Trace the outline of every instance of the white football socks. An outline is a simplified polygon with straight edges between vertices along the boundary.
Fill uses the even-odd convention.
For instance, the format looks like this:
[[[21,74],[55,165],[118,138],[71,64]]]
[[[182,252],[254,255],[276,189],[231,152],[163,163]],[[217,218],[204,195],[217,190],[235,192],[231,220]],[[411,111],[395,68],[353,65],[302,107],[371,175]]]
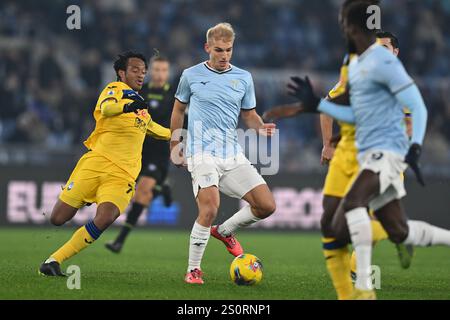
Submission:
[[[187,273],[197,268],[200,269],[201,261],[207,244],[210,236],[210,227],[205,227],[195,222],[190,235],[189,256],[188,264],[188,268]]]
[[[346,214],[346,218],[353,246],[356,254],[357,278],[355,284],[355,288],[362,290],[373,290],[371,275],[372,242],[372,230],[369,216],[366,208],[361,207],[348,211]]]
[[[423,247],[435,245],[443,245],[450,246],[450,231],[431,225],[428,223],[421,221],[410,220],[408,223],[409,228],[409,232],[404,244],[410,244],[415,246],[419,246]]]
[[[259,217],[254,216],[249,205],[247,205],[242,208],[236,213],[218,227],[218,232],[224,236],[228,236],[232,234],[239,228],[243,227],[247,227],[261,220]]]

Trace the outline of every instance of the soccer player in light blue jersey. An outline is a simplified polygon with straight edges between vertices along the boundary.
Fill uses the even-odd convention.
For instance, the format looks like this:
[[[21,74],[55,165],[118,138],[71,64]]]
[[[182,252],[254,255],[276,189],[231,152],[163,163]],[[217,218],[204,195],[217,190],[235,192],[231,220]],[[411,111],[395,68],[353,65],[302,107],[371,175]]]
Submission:
[[[420,183],[424,184],[418,165],[422,145],[426,129],[427,111],[419,90],[397,57],[376,42],[376,30],[370,30],[367,26],[370,11],[367,3],[357,2],[348,8],[344,17],[344,31],[350,44],[356,48],[357,57],[349,64],[349,86],[347,92],[347,102],[344,96],[336,103],[348,105],[344,107],[328,101],[319,99],[314,93],[308,78],[293,78],[294,83],[289,86],[293,95],[300,99],[305,110],[310,112],[319,111],[327,114],[338,120],[356,124],[356,138],[360,168],[359,175],[342,202],[334,218],[333,225],[336,239],[344,243],[352,243],[356,253],[357,265],[357,277],[353,298],[358,299],[376,299],[371,277],[372,234],[367,208],[375,209],[375,214],[394,243],[422,246],[450,243],[450,232],[421,221],[408,221],[400,200],[406,193],[401,175],[408,165],[415,173]],[[409,142],[403,123],[403,106],[408,106],[412,115],[412,136]]]
[[[175,97],[175,101],[171,120],[171,129],[173,137],[177,137],[177,133],[183,126],[184,114],[188,105],[188,135],[186,143],[186,149],[179,162],[174,160],[174,155],[180,155],[180,139],[171,139],[171,157],[175,164],[179,165],[186,162],[192,177],[193,191],[198,207],[198,217],[194,224],[190,237],[188,269],[185,278],[186,283],[203,284],[203,274],[201,270],[201,261],[210,235],[222,241],[230,253],[237,257],[244,252],[234,233],[240,227],[246,227],[271,215],[275,210],[275,203],[272,194],[265,181],[244,155],[238,142],[236,129],[240,115],[248,127],[264,135],[273,136],[275,124],[265,124],[255,110],[256,103],[253,80],[250,73],[230,64],[235,36],[232,26],[227,23],[221,23],[207,30],[205,49],[210,59],[183,71]],[[218,211],[220,199],[219,191],[229,196],[246,200],[248,204],[219,226],[212,226]]]

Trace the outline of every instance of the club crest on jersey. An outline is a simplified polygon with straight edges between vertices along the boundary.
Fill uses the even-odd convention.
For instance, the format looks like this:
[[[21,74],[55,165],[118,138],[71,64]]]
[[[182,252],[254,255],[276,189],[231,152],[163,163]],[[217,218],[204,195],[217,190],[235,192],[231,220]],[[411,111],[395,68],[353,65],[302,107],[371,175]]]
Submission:
[[[114,95],[114,91],[113,90],[109,90],[111,91],[108,91],[107,95]]]
[[[239,82],[239,80],[235,79],[233,80],[231,80],[231,84],[234,89],[237,89]]]
[[[138,128],[141,132],[145,133],[147,129],[147,123],[143,120],[138,117],[137,118],[136,116],[135,121],[134,127]]]
[[[68,192],[69,191],[73,188],[74,182],[72,182],[74,181],[70,182],[68,186],[67,187]]]

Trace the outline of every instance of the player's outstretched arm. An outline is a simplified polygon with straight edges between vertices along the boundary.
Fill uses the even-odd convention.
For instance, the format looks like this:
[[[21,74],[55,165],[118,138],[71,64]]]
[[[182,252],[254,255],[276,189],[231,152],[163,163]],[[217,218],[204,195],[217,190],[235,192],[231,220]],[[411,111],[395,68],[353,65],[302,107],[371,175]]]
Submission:
[[[302,107],[301,103],[295,103],[291,104],[288,104],[284,105],[276,106],[268,110],[263,114],[262,118],[264,121],[271,122],[277,121],[277,120],[285,118],[293,117],[297,115],[303,111],[303,107]]]
[[[330,161],[334,154],[335,149],[332,144],[333,124],[333,118],[325,114],[320,114],[320,124],[323,143],[323,147],[321,155],[321,163],[322,165],[326,164]]]
[[[416,143],[417,144],[422,145],[425,136],[428,114],[426,107],[421,94],[419,90],[415,84],[412,85],[396,94],[396,99],[403,105],[407,105],[411,113],[412,117],[412,133],[411,142],[412,144]]]
[[[325,113],[338,120],[349,123],[354,123],[355,119],[353,111],[349,106],[341,106],[333,102],[321,99],[314,93],[312,86],[308,77],[303,78],[297,77],[291,77],[292,81],[288,86],[288,93],[300,100],[306,112],[314,113],[319,112]],[[342,99],[341,96],[334,99]]]
[[[241,116],[243,120],[248,128],[256,130],[259,134],[266,136],[273,136],[275,132],[276,126],[274,123],[264,123],[263,119],[258,115],[255,109],[248,110],[242,109],[241,112]]]
[[[397,100],[403,105],[407,105],[412,115],[412,130],[411,145],[405,158],[405,161],[414,172],[420,184],[424,186],[425,184],[424,180],[422,176],[419,164],[419,160],[421,153],[423,141],[425,136],[428,113],[424,102],[419,90],[415,84],[412,85],[396,94]]]
[[[336,104],[330,101],[324,100],[322,99],[319,105],[317,110],[330,116],[337,120],[344,122],[353,124],[354,122],[355,124],[355,116],[351,107],[349,106],[344,106]]]
[[[143,99],[122,99],[118,101],[114,98],[106,99],[100,106],[101,110],[101,114],[106,117],[109,117],[119,115],[123,113],[127,113],[136,112],[137,110],[141,110],[148,109],[148,105]],[[131,103],[126,103],[126,100],[131,100]]]
[[[178,166],[181,166],[185,164],[182,145],[181,142],[182,137],[181,133],[183,127],[186,108],[187,104],[183,103],[177,99],[176,99],[174,103],[173,109],[171,117],[171,122],[170,129],[172,136],[170,143],[170,157],[173,163]]]
[[[308,75],[304,78],[296,77],[291,77],[292,82],[288,84],[288,94],[298,99],[303,106],[304,112],[317,113],[318,111],[317,109],[320,102],[320,98],[315,94],[311,84]]]
[[[171,132],[169,128],[164,127],[153,121],[150,121],[150,122],[147,128],[147,135],[149,135],[154,138],[160,140],[170,140],[171,138]]]
[[[108,117],[119,115],[123,113],[123,109],[124,105],[123,103],[119,103],[116,99],[107,99],[102,103],[100,107],[101,113],[103,116]]]
[[[337,144],[342,136],[338,135],[333,136],[333,118],[330,116],[322,113],[320,116],[320,121],[323,144],[323,147],[321,155],[321,165],[327,164],[331,160],[334,155],[335,149]],[[334,103],[341,105],[350,105],[349,99],[348,90],[344,88],[338,83],[330,92],[325,99]]]

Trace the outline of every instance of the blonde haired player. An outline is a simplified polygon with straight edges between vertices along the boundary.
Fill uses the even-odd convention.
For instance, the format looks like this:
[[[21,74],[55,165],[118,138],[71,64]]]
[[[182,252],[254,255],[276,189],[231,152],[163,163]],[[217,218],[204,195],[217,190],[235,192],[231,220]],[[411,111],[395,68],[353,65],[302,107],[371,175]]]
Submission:
[[[185,110],[189,103],[188,124],[188,135],[186,143],[186,157],[188,169],[191,174],[194,194],[198,207],[198,217],[192,229],[190,237],[188,269],[184,282],[195,284],[203,284],[203,273],[200,267],[206,245],[211,235],[224,243],[228,251],[236,257],[244,252],[234,235],[238,228],[248,226],[271,215],[275,210],[275,204],[272,194],[263,178],[245,157],[238,143],[236,129],[240,115],[248,127],[266,135],[272,135],[275,128],[275,124],[265,124],[255,110],[256,103],[253,80],[249,72],[230,64],[235,36],[233,29],[229,23],[221,23],[207,30],[205,48],[209,56],[208,60],[183,71],[176,94],[171,123],[171,129],[174,136],[171,142],[171,156],[174,163],[180,165],[185,160],[173,158],[179,153],[180,141],[175,139],[174,132],[182,128]],[[229,196],[245,200],[249,203],[222,224],[218,226],[212,226],[217,214],[220,201],[219,191]]]
[[[100,95],[94,110],[94,117],[96,121],[96,128],[84,143],[88,150],[80,159],[63,189],[53,209],[50,220],[52,224],[59,226],[72,219],[79,209],[86,204],[94,203],[98,205],[95,218],[79,229],[73,234],[72,238],[49,257],[40,267],[39,273],[49,276],[65,276],[60,268],[60,264],[90,245],[123,213],[134,193],[136,179],[141,167],[142,147],[146,134],[158,139],[169,140],[171,136],[170,130],[161,126],[153,121],[147,110],[148,106],[144,99],[138,95],[137,91],[141,89],[147,70],[147,60],[142,54],[131,52],[125,52],[115,61],[114,66],[117,76],[117,81],[109,83],[103,90]]]

